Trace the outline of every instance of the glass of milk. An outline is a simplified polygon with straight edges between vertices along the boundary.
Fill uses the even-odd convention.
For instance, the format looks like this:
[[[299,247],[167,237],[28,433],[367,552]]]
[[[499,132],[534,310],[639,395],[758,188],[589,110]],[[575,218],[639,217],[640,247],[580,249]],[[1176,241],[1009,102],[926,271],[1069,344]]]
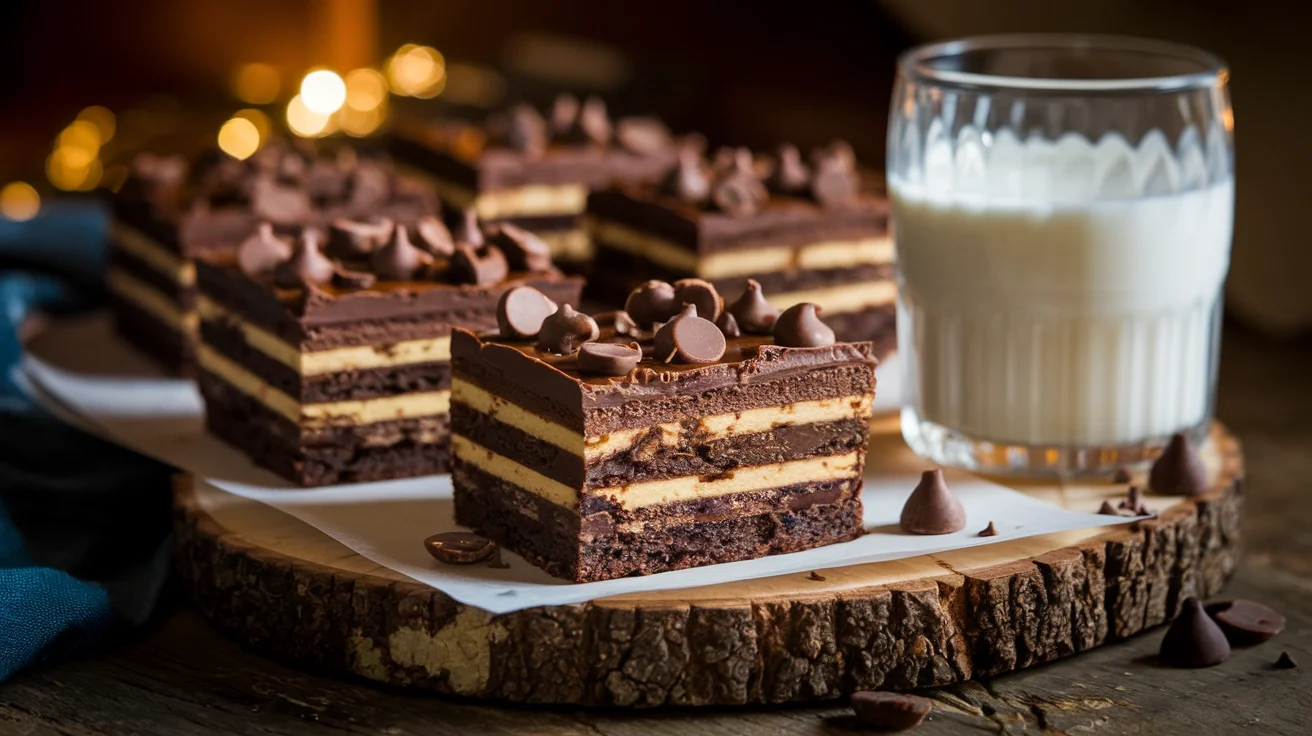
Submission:
[[[1213,415],[1223,283],[1228,267],[1233,215],[1233,121],[1225,63],[1206,52],[1173,44],[1128,38],[1029,35],[975,38],[914,48],[900,59],[888,136],[888,179],[899,270],[898,341],[904,370],[903,433],[914,450],[934,462],[981,471],[1039,475],[1095,474],[1152,457],[1176,431],[1203,441]]]

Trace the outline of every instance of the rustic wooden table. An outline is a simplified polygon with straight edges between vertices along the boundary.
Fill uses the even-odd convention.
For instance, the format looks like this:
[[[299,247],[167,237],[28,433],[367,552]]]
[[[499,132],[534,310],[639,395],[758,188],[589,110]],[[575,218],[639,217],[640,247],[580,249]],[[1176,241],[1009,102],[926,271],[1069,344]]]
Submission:
[[[1219,414],[1244,442],[1248,468],[1244,558],[1225,595],[1263,600],[1288,616],[1288,629],[1269,644],[1239,650],[1222,666],[1199,671],[1160,668],[1153,659],[1162,633],[1155,631],[1065,660],[1012,675],[930,691],[936,709],[916,734],[994,733],[1307,734],[1312,712],[1312,586],[1312,341],[1274,345],[1235,329],[1226,330]],[[0,687],[0,734],[163,734],[373,734],[391,736],[434,733],[655,735],[664,733],[769,734],[848,733],[858,728],[843,703],[803,707],[668,711],[631,711],[503,707],[399,692],[320,676],[255,656],[214,632],[184,601],[168,603],[159,624],[132,641],[84,659],[40,667]],[[1270,666],[1283,650],[1289,652],[1304,668],[1278,671]]]

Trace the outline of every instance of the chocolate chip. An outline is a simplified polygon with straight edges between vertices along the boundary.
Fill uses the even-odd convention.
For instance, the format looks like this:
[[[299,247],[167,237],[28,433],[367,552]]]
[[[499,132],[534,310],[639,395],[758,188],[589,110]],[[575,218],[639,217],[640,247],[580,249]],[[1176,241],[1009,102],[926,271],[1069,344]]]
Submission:
[[[307,228],[303,232],[289,259],[279,264],[273,271],[274,284],[283,288],[300,288],[328,283],[332,280],[335,270],[334,263],[320,251],[319,243],[321,236],[317,230]]]
[[[548,137],[545,122],[537,110],[530,105],[521,103],[512,107],[508,114],[505,142],[512,149],[520,152],[531,158],[541,156],[545,151]]]
[[[237,252],[238,265],[244,274],[253,277],[261,277],[269,274],[282,262],[288,259],[292,252],[292,247],[284,240],[273,233],[272,224],[263,223],[258,226],[257,231],[243,242]]]
[[[332,281],[333,285],[345,291],[355,291],[368,289],[373,287],[378,279],[373,273],[349,270],[339,266],[335,271]]]
[[[424,545],[429,554],[439,561],[447,564],[466,565],[476,563],[492,557],[498,550],[497,545],[490,540],[470,532],[451,531],[432,535],[424,540]]]
[[[1268,606],[1251,600],[1235,599],[1206,605],[1205,609],[1219,625],[1229,641],[1235,645],[1248,645],[1261,643],[1267,641],[1284,630],[1287,621],[1283,615]]]
[[[1277,669],[1290,669],[1297,668],[1298,664],[1290,654],[1286,651],[1284,651],[1272,666]]]
[[[463,243],[455,245],[455,252],[450,263],[450,273],[457,283],[466,283],[482,286],[495,284],[505,280],[509,273],[509,267],[505,257],[501,250],[493,246],[485,246],[478,248]]]
[[[418,245],[434,255],[448,257],[454,254],[454,239],[451,233],[438,217],[430,216],[425,216],[418,219],[415,224],[415,233]]]
[[[745,216],[756,212],[769,196],[755,170],[750,150],[741,147],[735,154],[733,166],[715,182],[711,190],[711,200],[719,210],[733,216]]]
[[[281,225],[299,224],[307,220],[312,212],[312,204],[306,191],[296,186],[289,186],[279,182],[270,177],[261,177],[256,179],[252,185],[250,206],[252,211],[257,218]]]
[[[1097,513],[1101,515],[1106,515],[1121,516],[1120,511],[1115,507],[1108,500],[1104,500]]]
[[[637,337],[644,334],[627,311],[617,310],[616,311],[601,313],[593,316],[599,325],[613,328],[617,335]]]
[[[1166,495],[1200,496],[1211,489],[1206,469],[1186,434],[1182,432],[1174,435],[1165,449],[1152,465],[1149,477],[1149,488],[1156,493]]]
[[[760,284],[755,279],[748,279],[744,292],[727,309],[737,322],[740,329],[747,334],[767,335],[772,333],[775,324],[780,314],[778,309],[770,304],[764,297]]]
[[[505,255],[511,269],[537,272],[551,270],[552,260],[550,249],[546,242],[531,232],[508,223],[503,223],[493,227],[488,236],[488,242],[500,248]]]
[[[835,344],[835,333],[819,317],[820,307],[812,303],[800,303],[784,311],[775,322],[773,329],[776,344],[791,347],[822,347]]]
[[[815,571],[811,571],[808,578],[813,581],[818,581],[822,582],[826,580],[824,576]]]
[[[810,181],[810,192],[813,199],[826,208],[835,208],[849,205],[856,199],[859,189],[859,180],[855,170],[854,160],[849,156],[842,153],[831,153],[818,158]]]
[[[770,190],[785,194],[795,195],[807,193],[810,182],[810,172],[806,164],[802,162],[798,148],[791,144],[784,144],[779,147],[778,154],[774,169],[766,183]]]
[[[688,278],[674,282],[673,286],[674,290],[675,302],[680,305],[692,304],[696,307],[698,316],[713,322],[717,319],[722,310],[722,300],[717,290],[710,282],[696,278]]]
[[[461,220],[451,234],[455,243],[476,246],[484,245],[485,241],[483,233],[479,225],[476,211],[472,208],[462,211]]]
[[[654,335],[655,358],[663,363],[703,364],[717,362],[723,355],[727,346],[724,335],[714,323],[698,316],[696,307],[690,304],[684,307],[683,312],[666,323]]]
[[[589,342],[580,346],[577,359],[579,371],[586,373],[605,376],[624,376],[634,369],[642,359],[642,350],[637,344],[623,345],[608,343]]]
[[[640,156],[652,156],[669,150],[673,144],[669,129],[658,119],[647,117],[629,117],[618,120],[615,136],[620,146],[630,152]]]
[[[1187,668],[1208,667],[1223,663],[1231,654],[1231,647],[1220,627],[1206,614],[1200,601],[1191,597],[1184,602],[1181,612],[1173,622],[1163,638],[1159,652],[1159,657],[1163,663],[1176,667]]]
[[[726,307],[726,311],[732,314],[744,334],[768,335],[772,333],[780,312],[765,299],[761,285],[754,279],[747,279],[745,289],[734,302]]]
[[[657,322],[664,322],[679,313],[681,305],[676,299],[674,287],[665,281],[650,280],[631,291],[626,300],[624,308],[641,329],[650,329]]]
[[[997,536],[998,532],[993,521],[990,521],[986,528],[979,532],[978,536],[983,537],[988,537]]]
[[[551,111],[551,124],[553,137],[560,138],[566,136],[574,125],[578,115],[580,104],[578,98],[568,93],[560,93],[554,99]]]
[[[850,696],[850,703],[857,718],[863,724],[879,729],[893,731],[907,730],[920,724],[932,710],[931,701],[923,697],[901,693],[878,691],[857,691]]]
[[[370,261],[373,272],[383,280],[398,281],[411,281],[431,259],[429,255],[412,244],[409,238],[407,228],[403,225],[398,224],[393,229],[392,235],[386,244],[371,254]]]
[[[1124,508],[1137,510],[1144,506],[1143,498],[1141,490],[1136,486],[1132,486],[1128,489],[1127,498],[1118,505],[1119,508]]]
[[[1129,469],[1125,467],[1118,467],[1115,472],[1112,479],[1113,483],[1122,484],[1128,483],[1132,481],[1133,477]]]
[[[330,224],[328,242],[326,252],[334,258],[353,259],[364,257],[383,245],[391,235],[394,224],[392,220],[384,217],[376,217],[360,220],[345,218],[336,218]]]
[[[908,533],[923,535],[937,535],[953,533],[962,530],[967,522],[964,508],[948,487],[940,469],[922,472],[922,478],[905,503],[900,516],[900,527]]]
[[[703,167],[700,154],[689,146],[680,149],[676,163],[660,184],[660,191],[681,201],[692,204],[700,204],[708,198],[711,187],[710,179]]]
[[[716,319],[715,323],[727,339],[731,339],[741,337],[742,333],[737,321],[731,312],[726,310]]]
[[[544,320],[557,311],[558,305],[538,290],[529,286],[518,286],[506,291],[498,301],[496,314],[501,337],[511,339],[524,339],[536,337],[541,330]]]
[[[559,137],[563,142],[584,144],[603,148],[610,143],[613,131],[604,101],[597,97],[589,96],[579,108],[570,124]],[[553,110],[553,126],[557,115],[557,110]],[[561,111],[562,118],[565,111]]]
[[[577,311],[570,304],[565,304],[544,320],[538,335],[537,347],[542,350],[559,355],[570,355],[577,351],[582,345],[599,337],[599,329],[595,321],[589,316]]]

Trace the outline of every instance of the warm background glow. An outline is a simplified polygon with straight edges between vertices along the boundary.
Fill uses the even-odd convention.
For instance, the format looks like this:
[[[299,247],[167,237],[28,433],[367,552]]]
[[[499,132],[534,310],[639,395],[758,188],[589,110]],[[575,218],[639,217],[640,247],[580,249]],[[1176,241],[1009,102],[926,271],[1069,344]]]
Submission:
[[[267,104],[276,100],[281,88],[281,75],[275,67],[262,63],[248,63],[238,67],[232,78],[231,84],[232,92],[239,100],[251,104]]]
[[[286,111],[286,121],[291,132],[298,136],[305,137],[316,137],[331,134],[332,115],[318,113],[311,110],[304,103],[301,95],[297,95],[288,103]]]
[[[0,188],[0,214],[12,221],[23,221],[28,220],[36,216],[40,209],[40,197],[36,189],[26,182],[14,181]]]
[[[444,86],[446,77],[445,60],[442,54],[432,47],[407,44],[401,47],[387,62],[387,76],[393,92],[400,95],[423,98],[431,98],[440,94]]]
[[[303,104],[310,112],[322,115],[330,115],[339,109],[346,102],[347,92],[346,85],[340,76],[331,70],[321,69],[308,73],[301,83],[299,96]]]
[[[258,150],[261,140],[260,134],[256,126],[249,120],[245,118],[234,117],[223,124],[218,133],[217,140],[219,148],[225,153],[239,160],[245,160]]]

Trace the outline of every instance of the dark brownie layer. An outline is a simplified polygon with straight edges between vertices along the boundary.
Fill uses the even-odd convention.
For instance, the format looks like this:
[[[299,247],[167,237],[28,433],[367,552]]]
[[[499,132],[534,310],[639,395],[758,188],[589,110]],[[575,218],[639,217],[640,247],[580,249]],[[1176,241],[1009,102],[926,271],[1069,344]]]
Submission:
[[[195,286],[182,284],[126,250],[113,246],[108,249],[107,263],[109,267],[117,269],[173,300],[184,311],[192,308],[194,304]]]
[[[798,551],[853,539],[862,533],[862,506],[852,482],[839,494],[840,500],[793,509],[777,497],[773,509],[756,514],[669,525],[654,534],[641,529],[622,531],[605,523],[589,524],[587,541],[583,539],[581,521],[570,511],[538,500],[513,486],[456,460],[453,465],[457,522],[473,528],[554,575],[582,583],[634,575],[642,575]],[[798,498],[812,495],[804,491]]]
[[[252,457],[257,463],[302,486],[311,486],[383,480],[445,472],[449,466],[449,418],[438,416],[358,425],[327,426],[303,432],[298,426],[204,369],[197,369],[197,380],[206,403],[206,425],[212,433]]]
[[[449,362],[421,363],[302,376],[295,369],[250,346],[239,328],[226,320],[203,320],[200,325],[201,340],[208,346],[237,363],[275,388],[304,403],[370,399],[407,393],[426,392],[449,389],[452,368]]]
[[[453,431],[481,446],[561,483],[576,488],[604,488],[645,481],[688,476],[716,476],[741,468],[779,463],[819,456],[840,455],[865,448],[869,421],[859,418],[823,423],[781,426],[768,431],[705,442],[697,437],[697,420],[685,421],[677,445],[665,445],[660,442],[661,432],[655,428],[639,437],[629,449],[586,464],[583,458],[454,401],[450,412]]]
[[[193,374],[193,359],[191,346],[183,334],[157,318],[111,291],[108,295],[108,306],[114,318],[115,329],[120,336],[171,374],[187,377]]]

